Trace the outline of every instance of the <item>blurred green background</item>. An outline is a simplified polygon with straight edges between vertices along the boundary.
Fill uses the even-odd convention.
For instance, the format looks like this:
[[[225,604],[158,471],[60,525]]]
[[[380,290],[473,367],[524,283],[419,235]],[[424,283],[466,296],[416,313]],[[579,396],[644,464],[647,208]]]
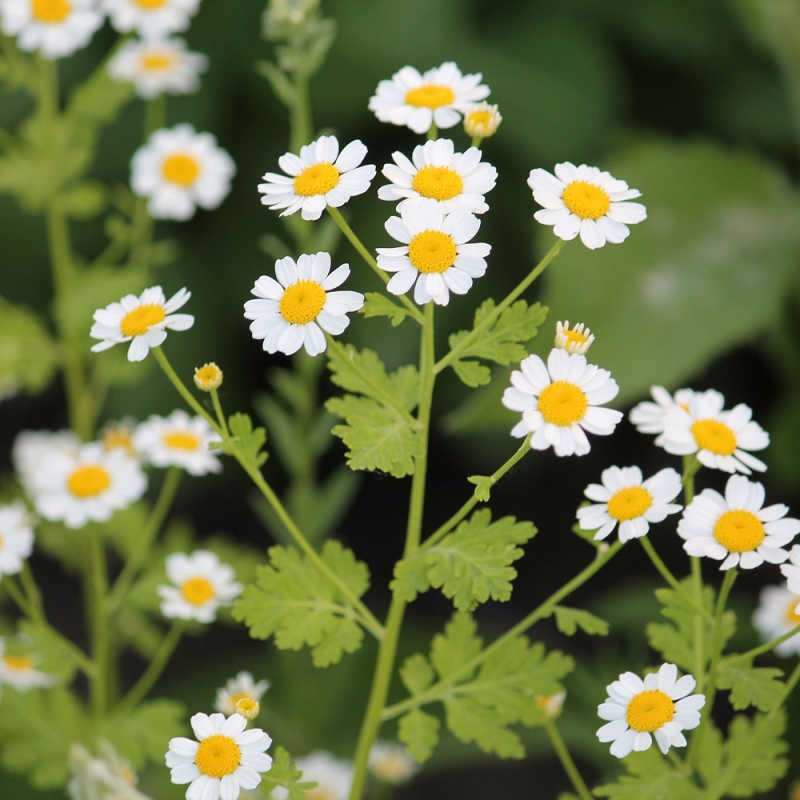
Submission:
[[[641,190],[650,216],[624,244],[589,253],[576,243],[567,247],[536,290],[555,319],[583,320],[597,335],[591,360],[611,370],[622,388],[617,407],[628,408],[654,383],[721,389],[731,405],[746,401],[773,438],[766,456],[768,498],[800,512],[800,314],[800,3],[790,0],[641,1],[635,4],[572,0],[495,3],[488,0],[338,0],[322,4],[339,31],[325,66],[311,83],[315,130],[366,142],[370,161],[380,167],[394,150],[409,152],[417,141],[410,131],[379,124],[366,109],[377,83],[408,63],[422,70],[453,59],[464,72],[481,72],[505,118],[498,134],[484,145],[485,156],[500,172],[479,237],[493,244],[487,276],[439,315],[440,348],[451,331],[468,326],[478,300],[510,290],[549,246],[551,233],[533,223],[528,171],[564,160],[596,164]],[[159,234],[176,240],[178,257],[156,275],[168,295],[184,284],[192,290],[193,331],[168,342],[172,360],[187,376],[192,366],[214,359],[227,374],[222,397],[227,409],[253,410],[253,398],[270,390],[268,372],[287,360],[265,355],[251,338],[241,311],[254,280],[273,266],[258,242],[267,234],[284,237],[282,222],[260,205],[256,185],[287,148],[287,115],[254,65],[273,54],[259,35],[263,1],[205,2],[186,38],[211,60],[200,93],[168,101],[169,125],[187,121],[214,134],[238,164],[232,194],[216,213],[200,212],[187,224],[159,224]],[[327,671],[314,671],[307,653],[283,654],[233,628],[188,642],[156,691],[180,698],[193,710],[208,710],[216,686],[243,668],[273,681],[261,720],[272,736],[298,756],[317,746],[350,755],[374,652],[370,646]],[[625,423],[611,440],[594,441],[589,458],[558,460],[549,452],[530,457],[492,494],[495,511],[532,519],[540,529],[523,562],[512,602],[490,605],[479,613],[485,634],[502,631],[587,562],[591,550],[569,532],[584,488],[607,464],[640,464],[646,472],[676,463]],[[658,583],[638,548],[631,548],[574,601],[618,623],[610,640],[566,639],[546,623],[534,634],[578,656],[563,719],[565,734],[589,780],[598,780],[618,767],[593,737],[604,686],[623,669],[640,670],[652,660],[642,629],[656,611],[650,590]],[[493,386],[470,394],[449,374],[440,383],[426,521],[431,531],[468,495],[465,475],[491,472],[516,447],[506,435],[514,420],[497,402],[509,375],[504,369]],[[526,796],[553,797],[569,786],[536,730],[529,735],[531,758],[521,763],[497,763],[446,738],[435,762],[400,797]],[[373,568],[373,608],[384,609],[391,566],[400,551],[408,483],[366,475],[354,506],[336,532]],[[0,196],[4,249],[0,295],[47,313],[51,288],[42,219],[25,216],[8,196]],[[189,517],[202,535],[220,531],[262,549],[270,543],[251,507],[249,487],[231,465],[221,477],[186,481],[175,513]],[[21,428],[55,428],[65,424],[63,394],[56,383],[40,396],[18,396],[0,405],[1,467],[9,468],[9,444]],[[105,180],[126,182],[130,156],[140,143],[142,105],[133,102],[102,138],[95,174]],[[177,406],[171,390],[153,368],[142,384],[111,396],[103,418],[166,412]],[[392,366],[416,358],[412,326],[389,329],[384,321],[357,319],[347,339],[377,349]],[[411,610],[404,653],[424,647],[450,613],[448,601],[429,595]],[[369,247],[389,244],[382,226],[392,207],[371,195],[350,202],[347,218]],[[774,569],[742,577],[734,591],[742,645],[755,641],[749,620],[761,585],[780,582]],[[63,63],[66,87],[80,80],[116,41],[107,27],[88,49]],[[13,129],[31,107],[23,95],[4,93],[0,105],[1,127]],[[343,241],[334,256],[354,267],[351,288],[377,289],[375,279]],[[686,569],[677,537],[665,525],[654,541],[677,572]],[[77,247],[92,255],[103,248],[102,232],[94,222],[76,224]],[[28,790],[10,776],[0,775],[2,796],[57,797]],[[54,593],[76,591],[47,561],[34,569],[52,577]],[[793,774],[800,774],[800,739],[792,741]],[[550,348],[550,323],[536,342],[540,354]],[[145,789],[160,786],[164,770],[145,776]],[[703,474],[700,485],[722,486],[725,476]],[[342,457],[338,441],[322,467],[327,470]],[[274,458],[267,471],[279,487],[284,479]],[[773,796],[786,797],[788,781]]]

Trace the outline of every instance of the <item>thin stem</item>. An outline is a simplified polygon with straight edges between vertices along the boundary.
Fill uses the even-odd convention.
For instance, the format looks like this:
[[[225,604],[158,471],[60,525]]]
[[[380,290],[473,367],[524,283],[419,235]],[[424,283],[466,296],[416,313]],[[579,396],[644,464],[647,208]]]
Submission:
[[[544,723],[544,728],[556,754],[579,797],[583,800],[591,800],[593,795],[588,788],[575,764],[557,727],[554,720],[547,718]]]
[[[367,264],[378,276],[385,285],[389,282],[389,278],[385,271],[379,267],[375,258],[358,237],[349,225],[339,210],[327,205],[326,210],[348,240]],[[423,315],[415,305],[404,295],[400,295],[398,299],[406,308],[411,316],[419,323],[423,324]]]
[[[436,363],[434,370],[436,375],[459,358],[463,352],[474,345],[486,331],[488,331],[501,314],[540,276],[561,251],[565,244],[565,240],[557,239],[556,241],[541,260],[515,288],[471,331],[448,353]]]
[[[769,652],[784,642],[792,638],[800,632],[800,625],[797,625],[789,631],[763,644],[742,653],[727,656],[724,660],[728,664],[740,661],[751,660],[760,655]]]
[[[354,761],[354,774],[349,800],[360,800],[364,791],[369,755],[380,728],[394,666],[397,644],[407,603],[394,593],[385,624],[385,634],[379,649],[369,700],[359,735]],[[424,320],[420,345],[420,400],[417,418],[420,426],[421,451],[415,460],[415,470],[412,480],[403,557],[409,557],[419,546],[422,529],[426,480],[430,418],[435,379],[433,369],[435,357],[434,344],[434,315],[433,302],[425,305]]]
[[[435,140],[438,136],[438,129],[436,123],[432,121],[431,125],[427,133],[427,140]]]
[[[175,621],[154,655],[145,671],[134,685],[120,701],[119,708],[125,710],[130,710],[136,707],[148,694],[164,671],[179,642],[184,630],[184,625],[182,621]]]
[[[485,137],[477,135],[472,138],[471,143],[471,147],[480,148],[482,142]]]
[[[151,351],[159,365],[175,388],[179,393],[187,404],[200,416],[206,420],[218,434],[222,435],[223,432],[221,428],[196,399],[181,380],[171,365],[161,347],[153,347]]]
[[[313,127],[311,115],[311,107],[309,95],[309,77],[302,73],[296,73],[294,83],[294,94],[295,100],[290,109],[290,151],[297,153],[302,146],[311,140]]]
[[[486,502],[479,499],[480,489],[477,485],[470,498],[444,523],[431,534],[422,544],[422,548],[432,547],[451,531],[479,502]],[[530,451],[529,436],[522,443],[512,456],[508,459],[493,473],[489,477],[492,487]]]
[[[444,691],[457,682],[462,676],[469,675],[488,658],[513,639],[523,634],[538,621],[551,615],[556,605],[586,582],[618,553],[623,545],[618,541],[606,550],[597,552],[595,558],[587,567],[548,598],[524,618],[477,655],[447,677],[417,696],[385,708],[383,716],[384,720],[393,718],[420,705],[439,699]]]
[[[212,405],[219,425],[226,437],[230,437],[230,433],[228,427],[223,411],[217,389],[212,389],[210,393],[211,395]]]
[[[89,589],[91,600],[91,628],[92,658],[95,669],[91,682],[91,698],[93,711],[96,717],[102,717],[105,711],[107,699],[107,687],[109,660],[109,642],[106,611],[107,579],[107,570],[101,530],[96,528],[89,531],[90,544]]]
[[[34,612],[39,620],[44,620],[44,610],[42,597],[27,561],[25,561],[20,574],[20,578],[22,586]]]

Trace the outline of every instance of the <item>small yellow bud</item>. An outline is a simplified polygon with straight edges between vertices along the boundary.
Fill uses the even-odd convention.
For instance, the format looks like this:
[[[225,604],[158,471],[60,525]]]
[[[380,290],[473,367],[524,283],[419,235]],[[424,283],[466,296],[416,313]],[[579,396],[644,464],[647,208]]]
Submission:
[[[243,697],[236,702],[235,707],[237,713],[249,720],[252,720],[256,718],[260,712],[260,703],[255,699],[248,697]]]
[[[554,344],[558,348],[565,350],[569,353],[574,354],[585,354],[595,339],[590,329],[582,323],[578,323],[571,328],[568,320],[557,322]]]
[[[498,128],[502,120],[502,116],[499,112],[497,105],[492,105],[485,102],[482,102],[471,106],[465,111],[464,118],[464,128],[467,134],[474,138],[486,138],[493,135]]]
[[[223,379],[223,372],[215,363],[209,362],[198,368],[195,368],[194,375],[194,382],[198,389],[208,392],[217,389],[221,386]]]
[[[567,692],[563,691],[554,695],[546,696],[540,696],[536,698],[536,702],[539,708],[543,710],[549,719],[556,719],[561,713]]]

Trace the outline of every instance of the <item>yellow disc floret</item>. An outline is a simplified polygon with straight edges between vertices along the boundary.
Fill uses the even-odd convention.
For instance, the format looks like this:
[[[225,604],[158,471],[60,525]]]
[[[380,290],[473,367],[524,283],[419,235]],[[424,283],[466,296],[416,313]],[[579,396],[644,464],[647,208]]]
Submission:
[[[460,194],[463,189],[463,182],[459,174],[455,170],[445,167],[427,166],[420,169],[414,177],[412,184],[413,189],[423,196],[441,201],[450,199]]]
[[[204,775],[216,778],[220,778],[233,773],[238,769],[241,761],[241,750],[235,741],[231,737],[219,734],[209,736],[199,742],[195,758],[195,763],[200,772]]]
[[[147,332],[149,328],[162,322],[166,317],[165,309],[161,305],[155,304],[143,304],[134,309],[126,314],[121,321],[120,326],[121,333],[125,336],[129,337],[133,337],[141,335]]]
[[[185,600],[193,605],[200,606],[204,605],[214,598],[216,593],[214,588],[210,581],[206,578],[201,576],[196,576],[185,580],[181,586],[181,593]]]
[[[732,510],[723,513],[716,522],[713,533],[715,539],[731,552],[740,553],[755,550],[763,541],[766,535],[763,524],[753,512],[742,510]]]
[[[321,285],[315,281],[307,280],[302,280],[287,287],[280,302],[280,313],[285,320],[292,324],[306,324],[315,320],[324,307],[327,295]]]
[[[432,84],[428,84],[417,87],[406,92],[405,99],[405,103],[412,106],[433,109],[452,104],[455,99],[455,95],[451,87]]]
[[[339,170],[329,162],[321,162],[306,168],[294,178],[294,190],[297,195],[304,197],[326,194],[338,185],[340,178]]]
[[[442,231],[430,230],[421,232],[413,237],[409,244],[409,258],[413,266],[421,273],[441,273],[452,267],[457,255],[456,245],[452,237]]]
[[[651,733],[657,730],[672,720],[675,714],[675,705],[672,699],[665,693],[659,690],[647,690],[637,694],[630,700],[626,713],[626,720],[630,728],[639,732],[646,732]]]
[[[149,10],[155,10],[166,4],[167,0],[134,0],[134,2],[144,9]]]
[[[141,64],[142,68],[148,71],[160,71],[172,68],[175,64],[176,59],[174,55],[167,51],[151,51],[141,56]]]
[[[4,665],[9,669],[16,672],[26,672],[31,670],[34,666],[33,659],[27,656],[4,655],[2,658]]]
[[[564,189],[561,198],[569,210],[582,219],[590,219],[597,220],[606,214],[610,208],[610,197],[604,190],[597,186],[584,181],[573,181]]]
[[[200,438],[196,435],[187,431],[174,431],[163,434],[162,439],[163,443],[169,448],[190,452],[199,449],[201,442]]]
[[[726,456],[731,455],[735,452],[737,445],[736,437],[732,430],[725,424],[713,419],[703,419],[692,423],[691,432],[700,450],[707,450],[717,455]]]
[[[34,19],[45,24],[54,24],[62,22],[71,12],[71,5],[69,0],[31,0],[31,13]]]
[[[244,695],[234,703],[235,711],[249,720],[252,720],[256,718],[260,712],[260,703],[255,699],[248,695]]]
[[[538,400],[538,409],[546,422],[560,426],[568,426],[582,419],[588,406],[588,401],[584,392],[576,385],[567,381],[555,381],[546,387],[541,393]]]
[[[619,490],[608,500],[608,512],[611,517],[621,522],[641,517],[652,505],[653,499],[649,491],[639,485]]]
[[[800,596],[794,596],[786,608],[785,616],[788,623],[793,626],[800,624],[800,613],[798,613],[797,609],[800,604]]]
[[[101,466],[94,464],[85,464],[74,470],[67,479],[67,487],[70,493],[76,497],[84,499],[96,496],[107,490],[111,485],[111,477],[107,470]]]
[[[164,159],[161,165],[162,176],[166,181],[177,184],[183,187],[189,187],[196,181],[200,174],[201,169],[198,160],[192,155],[185,153],[174,153]]]
[[[208,392],[217,389],[221,386],[223,379],[223,372],[215,363],[209,362],[194,370],[194,382],[198,389]]]

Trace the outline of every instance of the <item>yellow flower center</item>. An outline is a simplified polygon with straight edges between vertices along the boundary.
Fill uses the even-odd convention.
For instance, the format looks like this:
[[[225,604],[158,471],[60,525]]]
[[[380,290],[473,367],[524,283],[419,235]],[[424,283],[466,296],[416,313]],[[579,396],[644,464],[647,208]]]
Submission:
[[[143,55],[141,59],[141,64],[142,68],[148,71],[158,71],[170,69],[174,66],[176,60],[173,54],[167,51],[152,51]]]
[[[457,247],[451,236],[440,231],[430,230],[421,232],[413,237],[409,244],[409,258],[413,266],[421,273],[427,274],[432,273],[441,273],[452,267],[457,255]]]
[[[718,455],[727,456],[733,454],[737,446],[736,436],[728,426],[714,419],[703,419],[692,423],[691,432],[699,448]]]
[[[234,704],[235,711],[249,720],[253,720],[260,713],[260,705],[258,701],[251,697],[245,695],[238,700]]]
[[[34,665],[33,659],[27,656],[4,655],[3,658],[4,663],[7,668],[14,671],[23,672],[31,670]]]
[[[162,441],[168,448],[189,451],[194,451],[200,448],[200,439],[197,435],[184,431],[174,431],[162,435]]]
[[[651,493],[641,486],[636,486],[622,489],[615,493],[608,502],[608,512],[611,517],[621,522],[641,517],[651,506],[653,501]]]
[[[179,185],[185,187],[191,186],[197,179],[200,173],[200,165],[195,157],[186,153],[176,153],[164,159],[161,166],[162,175],[165,180]]]
[[[96,496],[107,490],[111,485],[111,477],[107,470],[101,466],[93,464],[86,464],[74,470],[70,475],[67,481],[67,487],[70,493],[79,498],[88,498]]]
[[[161,322],[165,319],[166,315],[165,309],[161,305],[155,304],[143,304],[129,312],[124,316],[120,324],[120,329],[122,334],[127,337],[134,337],[144,334],[151,327]]]
[[[405,104],[412,106],[433,109],[452,104],[455,99],[455,95],[452,89],[448,86],[444,86],[433,84],[426,84],[407,91],[405,98]]]
[[[715,539],[731,552],[740,553],[756,549],[764,540],[766,533],[763,525],[756,515],[751,512],[742,510],[731,510],[723,513],[716,522],[713,533]]]
[[[460,194],[463,189],[463,182],[458,173],[447,167],[426,166],[419,170],[413,179],[412,186],[420,195],[438,200],[448,200]]]
[[[556,381],[545,388],[540,394],[538,402],[538,409],[546,422],[560,426],[568,426],[582,419],[588,406],[588,401],[584,392],[578,386],[566,381]]]
[[[469,113],[466,118],[465,125],[474,135],[487,133],[491,128],[493,121],[493,112],[486,110],[477,110]]]
[[[567,349],[572,346],[582,346],[587,342],[588,336],[581,332],[571,329],[566,329],[562,332],[566,342]]]
[[[107,451],[115,449],[120,449],[124,450],[129,454],[134,456],[135,452],[132,440],[131,432],[121,428],[111,428],[104,433],[102,437],[102,444]]]
[[[194,375],[194,381],[196,386],[201,390],[208,391],[219,388],[223,380],[223,372],[214,362],[204,364],[201,368],[195,368]]]
[[[148,10],[152,10],[157,9],[166,4],[167,0],[134,0],[134,2],[144,9]]]
[[[597,220],[606,214],[610,207],[610,197],[604,190],[599,187],[584,181],[573,181],[563,191],[561,198],[569,210],[582,219],[590,219]]]
[[[280,312],[284,319],[292,324],[306,324],[316,319],[323,308],[326,300],[326,292],[317,281],[303,280],[293,284],[286,288],[280,302]]]
[[[800,603],[800,596],[794,596],[786,608],[785,616],[788,623],[793,626],[800,624],[800,613],[797,612],[797,608]]]
[[[219,734],[215,734],[200,741],[195,757],[195,763],[201,773],[214,778],[220,778],[233,773],[238,769],[241,761],[241,751],[238,745],[231,737]]]
[[[328,162],[321,162],[306,168],[294,178],[294,190],[297,195],[304,197],[326,194],[338,185],[340,178],[340,174],[337,168]]]
[[[37,21],[48,24],[59,23],[63,21],[71,12],[71,5],[69,0],[31,0],[31,11],[32,15]]]
[[[181,587],[181,593],[185,600],[193,605],[200,606],[205,604],[215,597],[215,591],[213,586],[209,580],[204,577],[196,576],[186,580]]]
[[[626,713],[626,719],[630,728],[639,732],[653,732],[672,720],[675,713],[675,705],[672,699],[665,693],[659,690],[646,690],[634,696],[629,703]]]

